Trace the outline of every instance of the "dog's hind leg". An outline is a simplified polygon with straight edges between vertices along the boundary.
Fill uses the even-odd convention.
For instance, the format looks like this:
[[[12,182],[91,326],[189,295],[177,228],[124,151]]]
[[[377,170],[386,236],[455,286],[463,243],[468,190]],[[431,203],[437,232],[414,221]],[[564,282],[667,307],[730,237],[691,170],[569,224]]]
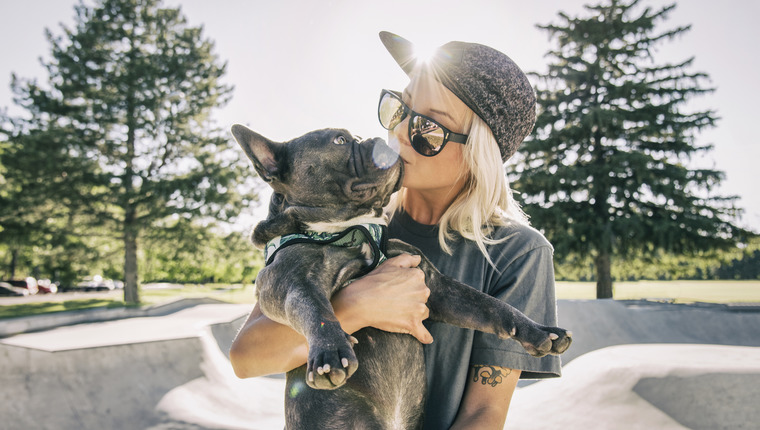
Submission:
[[[303,382],[306,372],[305,365],[288,372],[287,376],[285,406],[286,428],[292,430],[334,429],[339,430],[347,429],[356,430],[416,430],[422,427],[407,422],[397,425],[388,422],[387,417],[383,416],[382,398],[378,398],[379,392],[368,395],[365,390],[366,386],[360,386],[357,391],[357,385],[353,379],[346,385],[337,390],[315,390],[307,386]]]

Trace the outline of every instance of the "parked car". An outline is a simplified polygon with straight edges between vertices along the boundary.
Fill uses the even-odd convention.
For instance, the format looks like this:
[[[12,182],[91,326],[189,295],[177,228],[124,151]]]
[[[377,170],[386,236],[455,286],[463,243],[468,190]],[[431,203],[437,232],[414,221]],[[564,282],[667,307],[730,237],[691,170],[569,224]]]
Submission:
[[[0,296],[27,296],[30,294],[28,289],[14,286],[9,283],[5,281],[0,281]]]
[[[14,287],[26,289],[30,295],[32,294],[36,294],[39,290],[38,284],[36,279],[32,277],[28,277],[23,280],[7,280],[1,281],[9,284]]]
[[[116,286],[113,280],[108,279],[104,279],[101,275],[86,276],[82,281],[76,284],[76,288],[83,291],[107,291],[114,290]]]
[[[37,279],[38,289],[38,293],[50,294],[54,294],[58,292],[58,284],[53,282],[49,279]]]

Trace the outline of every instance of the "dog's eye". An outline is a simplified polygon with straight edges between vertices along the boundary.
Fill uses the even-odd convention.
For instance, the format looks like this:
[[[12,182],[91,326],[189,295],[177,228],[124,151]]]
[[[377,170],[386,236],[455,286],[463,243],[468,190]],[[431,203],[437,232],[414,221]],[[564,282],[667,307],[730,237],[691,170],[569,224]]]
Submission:
[[[347,141],[345,137],[341,135],[339,135],[334,139],[333,143],[337,145],[343,145],[347,143]]]

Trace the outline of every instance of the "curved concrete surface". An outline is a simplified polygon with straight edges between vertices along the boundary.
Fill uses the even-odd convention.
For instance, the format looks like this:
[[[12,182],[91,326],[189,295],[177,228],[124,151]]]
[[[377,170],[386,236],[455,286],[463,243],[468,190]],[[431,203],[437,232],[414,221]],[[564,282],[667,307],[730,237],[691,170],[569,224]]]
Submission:
[[[754,429],[760,421],[760,411],[756,407],[760,394],[760,352],[759,348],[713,345],[661,344],[612,346],[585,354],[567,365],[562,378],[543,382],[518,390],[513,399],[508,420],[510,429],[619,429],[665,430],[674,429]],[[536,427],[535,422],[538,415],[542,418]]]
[[[250,305],[201,305],[162,316],[76,325],[0,339],[0,429],[282,429],[284,380],[279,376],[239,381],[233,374],[225,354],[238,327],[242,324]],[[522,386],[513,398],[507,429],[668,428],[750,428],[760,420],[754,406],[760,396],[760,310],[749,308],[743,313],[721,305],[679,305],[639,302],[591,301],[559,301],[560,324],[574,332],[574,343],[564,357],[563,378]]]
[[[732,306],[717,304],[676,304],[641,301],[586,300],[559,300],[558,306],[559,325],[573,332],[573,344],[562,356],[563,363],[567,364],[575,358],[590,351],[613,345],[652,343],[677,343],[752,346],[760,346],[760,306]]]
[[[203,366],[206,354],[201,335],[217,330],[220,340],[231,339],[250,309],[249,305],[210,304],[196,306],[159,317],[128,318],[121,320],[73,325],[0,339],[0,429],[145,429],[155,427],[168,429],[201,428],[190,423],[181,425],[155,407],[167,393],[177,387],[204,376],[206,370]],[[226,345],[217,345],[217,350],[229,348],[229,340]]]

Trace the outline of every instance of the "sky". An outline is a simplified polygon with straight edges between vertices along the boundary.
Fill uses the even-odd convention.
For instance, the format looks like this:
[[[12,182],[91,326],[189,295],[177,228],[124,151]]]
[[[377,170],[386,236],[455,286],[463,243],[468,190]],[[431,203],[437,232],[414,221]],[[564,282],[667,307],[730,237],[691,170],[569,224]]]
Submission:
[[[381,88],[404,89],[408,79],[379,42],[378,31],[392,31],[420,45],[435,47],[452,40],[482,43],[504,52],[525,71],[545,72],[547,65],[545,54],[552,46],[550,39],[536,24],[557,23],[560,10],[572,16],[584,13],[589,0],[481,0],[459,1],[387,0],[381,1],[337,0],[320,1],[312,0],[249,1],[237,0],[164,0],[166,6],[180,6],[190,25],[204,27],[204,37],[215,41],[215,54],[228,65],[224,82],[235,87],[230,103],[214,113],[219,126],[226,129],[239,122],[274,140],[289,140],[311,130],[328,127],[344,128],[363,137],[388,135],[377,123],[376,106]],[[758,51],[760,3],[749,0],[682,0],[658,29],[664,30],[691,24],[691,31],[659,46],[654,53],[656,63],[676,63],[695,56],[691,70],[708,73],[715,92],[690,101],[686,110],[714,109],[720,118],[716,127],[698,134],[696,144],[714,144],[714,150],[691,161],[693,167],[717,168],[727,176],[715,194],[740,196],[738,206],[746,210],[738,224],[760,232],[760,194],[755,191],[760,181],[754,177],[760,158],[760,148],[755,133],[760,86],[757,75],[760,64]],[[11,114],[20,113],[13,106],[10,84],[11,73],[45,82],[48,77],[38,59],[50,59],[50,46],[45,37],[45,28],[60,36],[62,24],[71,28],[76,0],[0,0],[0,109],[7,108]],[[641,5],[659,8],[673,1],[642,0]]]

